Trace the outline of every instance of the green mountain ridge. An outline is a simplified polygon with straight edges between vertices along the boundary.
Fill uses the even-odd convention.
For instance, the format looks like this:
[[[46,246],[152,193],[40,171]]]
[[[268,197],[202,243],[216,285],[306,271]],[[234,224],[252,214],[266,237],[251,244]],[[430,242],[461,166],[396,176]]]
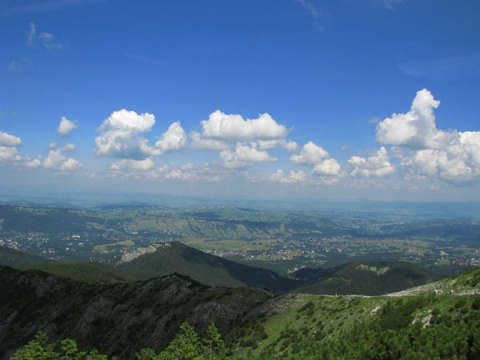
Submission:
[[[15,267],[22,270],[33,269],[40,270],[82,282],[114,283],[148,279],[176,273],[186,276],[200,283],[210,286],[263,288],[278,294],[292,292],[301,293],[335,295],[359,294],[364,295],[379,295],[402,290],[434,281],[440,277],[405,262],[354,262],[327,269],[313,269],[303,272],[311,274],[300,280],[283,277],[270,270],[238,263],[224,258],[206,253],[178,242],[157,244],[157,251],[141,255],[129,262],[120,263],[117,267],[99,263],[43,263],[40,257],[36,264],[26,253],[23,259],[20,252],[15,252],[18,265],[10,261],[3,263],[1,259],[7,257],[1,255],[10,253],[10,249],[0,247],[0,264]],[[24,258],[30,260],[25,264]]]
[[[436,280],[440,277],[418,267],[404,262],[359,262],[349,263],[322,271],[320,275],[306,280],[299,280],[283,277],[270,270],[249,266],[231,261],[217,256],[211,255],[177,242],[163,243],[155,252],[142,255],[131,261],[119,265],[118,269],[142,279],[166,275],[174,272],[188,276],[201,283],[212,286],[225,286],[230,287],[247,286],[267,289],[276,293],[284,293],[294,291],[298,293],[323,294],[348,294],[379,295],[399,291]]]
[[[6,358],[17,349],[28,342],[39,329],[45,331],[53,342],[66,337],[75,339],[82,350],[96,348],[102,353],[122,359],[132,359],[141,348],[149,347],[158,352],[165,348],[184,321],[194,326],[201,334],[211,322],[218,327],[230,350],[227,358],[274,359],[278,358],[297,359],[378,358],[382,359],[409,358],[454,358],[477,359],[480,352],[480,324],[480,268],[474,269],[460,275],[416,288],[416,294],[377,296],[350,295],[344,296],[331,296],[304,294],[290,294],[278,296],[260,289],[209,287],[178,274],[129,283],[105,284],[80,282],[34,270],[22,271],[0,266],[0,358]],[[433,291],[440,288],[445,290],[440,294]],[[372,341],[375,347],[367,346]]]
[[[316,274],[308,279],[306,284],[294,290],[299,293],[319,294],[358,295],[381,295],[425,284],[440,279],[440,276],[431,273],[411,264],[404,262],[365,261],[363,262],[352,262],[321,271],[320,274]]]
[[[131,282],[137,279],[130,274],[121,271],[109,265],[91,262],[89,263],[37,263],[15,265],[14,267],[19,270],[37,270],[71,279],[71,280],[88,283],[116,283]]]
[[[244,286],[269,289],[274,292],[281,293],[287,292],[298,286],[301,282],[283,277],[272,271],[237,263],[218,256],[208,254],[178,242],[168,242],[160,245],[155,252],[142,255],[129,262],[123,263],[117,266],[118,269],[144,279],[166,275],[175,272],[189,277],[201,283],[212,286],[218,286],[235,287]]]

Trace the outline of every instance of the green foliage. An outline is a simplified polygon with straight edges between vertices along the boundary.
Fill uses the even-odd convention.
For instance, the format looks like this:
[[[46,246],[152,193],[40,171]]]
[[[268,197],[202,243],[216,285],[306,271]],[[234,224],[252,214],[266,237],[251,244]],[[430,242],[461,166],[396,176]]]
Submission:
[[[167,346],[166,350],[159,355],[159,359],[163,360],[176,359],[182,360],[191,359],[196,359],[200,356],[201,352],[201,342],[199,337],[194,328],[185,322],[180,326],[180,332],[176,336],[172,342]]]
[[[139,360],[152,360],[156,359],[156,354],[154,350],[150,348],[142,348],[140,351],[135,354],[136,359]]]
[[[10,360],[107,360],[107,356],[100,354],[96,349],[89,352],[84,351],[84,352],[79,351],[76,341],[71,339],[65,339],[60,342],[60,351],[55,351],[55,343],[48,343],[48,337],[46,333],[40,330],[29,343],[17,351],[11,356]]]
[[[407,326],[412,323],[416,311],[429,303],[428,295],[421,295],[414,298],[404,299],[400,298],[396,300],[388,300],[381,310],[381,315],[379,319],[380,326],[385,329],[394,329]]]
[[[58,354],[54,352],[54,344],[47,344],[48,338],[46,332],[39,331],[31,341],[12,355],[11,360],[42,360],[57,359]]]
[[[207,336],[203,340],[203,346],[205,355],[207,359],[215,359],[217,358],[222,359],[225,357],[226,349],[225,344],[218,331],[218,330],[212,322],[207,329]]]
[[[192,326],[185,321],[181,326],[179,331],[175,337],[169,344],[164,351],[157,354],[151,348],[144,348],[135,354],[137,360],[220,360],[226,358],[226,347],[216,327],[212,324],[209,325],[206,336],[202,339]]]
[[[313,307],[307,302],[296,311],[292,310],[290,318],[282,317],[284,322],[288,321],[288,325],[273,339],[269,339],[266,346],[262,346],[260,352],[253,352],[253,358],[270,359],[284,358],[289,359],[386,359],[460,359],[471,360],[480,358],[480,312],[478,308],[479,296],[468,296],[436,295],[431,293],[422,295],[394,298],[358,298],[346,303],[344,298],[327,298],[315,301],[310,298],[318,312],[323,312],[319,317],[323,320],[314,331],[311,319],[293,320],[298,312],[304,313]],[[370,309],[379,307],[378,311],[372,313],[368,310],[360,315],[355,309],[366,306]],[[332,328],[329,324],[341,315]],[[343,312],[332,311],[341,307],[343,302]],[[355,315],[355,319],[352,323],[348,317]],[[324,305],[319,306],[321,300]],[[271,327],[268,333],[272,334]]]

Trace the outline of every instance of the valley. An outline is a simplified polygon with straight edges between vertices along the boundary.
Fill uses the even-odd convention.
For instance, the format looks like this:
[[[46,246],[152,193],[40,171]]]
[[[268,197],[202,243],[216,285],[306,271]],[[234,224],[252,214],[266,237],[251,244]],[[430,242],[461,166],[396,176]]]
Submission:
[[[303,267],[330,267],[354,260],[401,260],[416,264],[444,275],[454,274],[480,264],[480,220],[474,216],[469,217],[462,213],[462,217],[417,210],[398,214],[391,209],[384,212],[366,209],[354,211],[294,210],[223,207],[208,207],[176,208],[134,203],[83,209],[17,206],[13,205],[0,205],[0,245],[59,261],[97,261],[114,264],[132,256],[151,245],[167,241],[178,241],[206,252],[233,260],[270,269],[284,275]]]
[[[93,359],[138,359],[151,360],[172,358],[168,351],[186,325],[204,339],[213,324],[226,344],[221,356],[199,357],[217,359],[350,359],[455,358],[476,359],[480,354],[480,312],[480,223],[477,216],[420,210],[399,212],[397,207],[387,210],[328,211],[324,209],[269,209],[238,207],[175,207],[131,203],[90,208],[8,204],[0,205],[0,358],[7,359],[43,333],[53,349],[60,349],[63,339],[72,339],[84,351],[98,350],[102,357],[79,357]]]

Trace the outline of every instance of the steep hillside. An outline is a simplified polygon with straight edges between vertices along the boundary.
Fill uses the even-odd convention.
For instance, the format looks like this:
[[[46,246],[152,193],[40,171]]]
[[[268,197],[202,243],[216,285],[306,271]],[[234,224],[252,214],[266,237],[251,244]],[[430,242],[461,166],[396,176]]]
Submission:
[[[271,293],[261,290],[241,288],[236,289],[218,288],[211,288],[176,274],[154,279],[132,283],[114,284],[93,284],[81,283],[39,271],[21,271],[6,267],[0,267],[0,358],[5,358],[21,345],[32,339],[33,335],[39,330],[46,331],[52,341],[67,337],[76,339],[82,348],[96,348],[102,352],[111,355],[116,355],[123,359],[133,358],[134,353],[143,347],[150,347],[156,350],[162,349],[178,330],[182,322],[187,321],[201,331],[213,321],[224,335],[247,313],[273,297]]]
[[[142,347],[151,347],[158,353],[178,331],[180,323],[187,321],[201,333],[212,320],[219,328],[228,348],[226,359],[416,359],[462,359],[473,360],[480,357],[480,268],[472,270],[462,275],[439,281],[416,291],[417,295],[362,296],[358,295],[332,296],[301,294],[290,294],[275,297],[266,291],[243,288],[234,289],[212,288],[197,283],[183,276],[175,275],[127,284],[104,285],[79,283],[37,271],[20,271],[0,266],[0,356],[4,356],[33,337],[34,332],[41,329],[47,332],[52,343],[66,337],[75,339],[83,350],[95,348],[120,359],[151,358],[134,356]]]
[[[325,296],[302,294],[289,294],[269,300],[244,318],[242,323],[238,325],[240,332],[231,345],[234,349],[237,359],[359,359],[476,359],[480,359],[480,267],[460,275],[417,288],[416,296],[405,292],[384,296],[362,296],[358,295],[336,296]]]
[[[315,275],[309,279],[305,285],[294,291],[300,293],[340,295],[352,294],[371,295],[380,295],[413,287],[431,282],[439,279],[439,276],[408,263],[402,262],[354,262],[321,271],[319,275],[312,272]]]
[[[472,296],[480,295],[480,268],[473,268],[459,275],[453,276],[423,285],[388,294],[386,296],[394,297],[413,296],[422,294],[433,291],[440,294],[444,294],[452,293],[458,295],[465,295]]]
[[[302,283],[302,282],[280,276],[272,271],[240,264],[220,257],[208,254],[177,242],[162,244],[155,252],[142,255],[129,262],[120,264],[118,269],[146,279],[153,277],[176,273],[188,276],[197,281],[206,285],[234,287],[245,286],[269,289],[274,292],[281,293],[288,292]]]

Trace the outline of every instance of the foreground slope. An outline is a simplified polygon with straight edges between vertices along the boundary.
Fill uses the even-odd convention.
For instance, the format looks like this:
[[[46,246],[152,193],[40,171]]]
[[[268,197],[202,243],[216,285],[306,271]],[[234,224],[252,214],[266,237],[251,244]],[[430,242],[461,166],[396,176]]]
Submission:
[[[21,271],[6,267],[0,267],[0,357],[4,358],[20,346],[30,340],[38,330],[45,330],[52,340],[68,337],[76,339],[82,348],[97,348],[103,353],[110,355],[117,355],[122,358],[133,358],[134,353],[143,347],[150,347],[160,351],[173,336],[182,322],[187,321],[201,330],[213,321],[224,333],[245,314],[272,297],[271,293],[261,290],[241,288],[233,289],[208,287],[183,276],[173,275],[133,283],[113,284],[93,284],[81,283],[39,271]]]
[[[335,296],[324,296],[301,294],[289,294],[268,301],[256,309],[242,321],[240,335],[232,345],[238,358],[261,359],[416,359],[480,359],[480,267],[463,274],[416,288],[412,292],[406,291],[385,296],[365,296],[357,295]]]
[[[157,276],[161,276],[173,273],[177,273],[188,276],[197,281],[206,285],[234,287],[245,286],[269,289],[274,292],[279,293],[287,292],[302,284],[302,282],[280,276],[272,271],[238,263],[216,256],[208,254],[178,242],[163,243],[155,252],[142,255],[129,262],[120,264],[117,269],[145,279]]]
[[[233,289],[211,288],[179,275],[173,275],[127,284],[84,284],[36,271],[20,271],[0,266],[0,354],[3,356],[31,339],[37,330],[45,330],[53,342],[66,337],[74,338],[82,349],[98,348],[100,352],[119,356],[119,359],[133,359],[140,348],[151,347],[158,351],[164,348],[184,320],[201,332],[210,321],[217,325],[229,348],[226,358],[241,359],[341,359],[421,359],[446,358],[480,359],[480,269],[474,269],[461,275],[413,289],[416,296],[408,292],[371,297],[358,295],[332,296],[297,294],[274,296],[266,291],[244,288]]]

